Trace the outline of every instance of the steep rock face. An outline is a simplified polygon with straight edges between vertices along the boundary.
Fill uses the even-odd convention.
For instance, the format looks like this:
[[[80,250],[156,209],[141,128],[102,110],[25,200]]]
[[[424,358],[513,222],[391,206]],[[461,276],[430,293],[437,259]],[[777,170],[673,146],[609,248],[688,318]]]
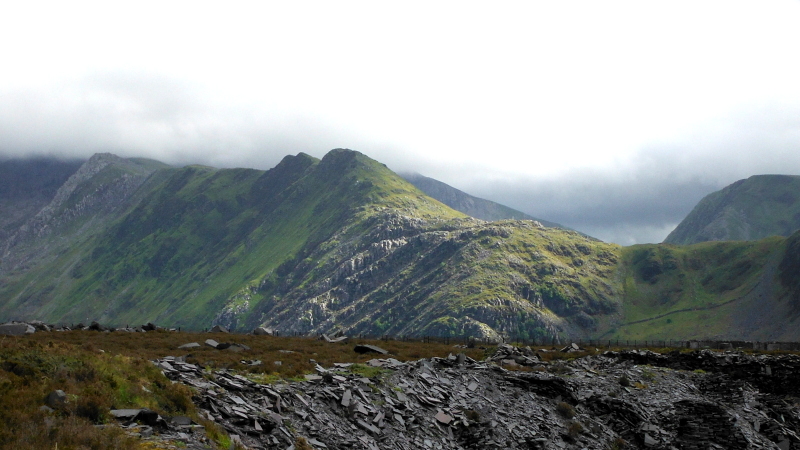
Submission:
[[[734,183],[721,190],[707,195],[663,242],[684,245],[707,241],[756,240],[775,235],[788,236],[800,228],[800,176],[778,175],[758,175]]]
[[[596,329],[596,316],[608,315],[618,309],[619,288],[607,281],[617,269],[616,248],[567,231],[546,229],[527,221],[507,221],[489,224],[471,219],[457,219],[445,222],[431,221],[386,212],[369,218],[366,230],[354,233],[347,229],[338,231],[330,240],[341,243],[336,247],[321,245],[298,263],[290,262],[287,276],[269,275],[245,295],[248,308],[244,307],[243,298],[235,298],[215,320],[232,327],[262,325],[283,330],[401,335],[442,335],[498,338],[504,336],[546,339],[565,335],[586,336]]]
[[[405,179],[426,194],[456,210],[475,218],[488,221],[513,219],[522,220],[536,220],[548,227],[566,228],[556,223],[534,218],[529,215],[492,201],[473,196],[437,180],[414,173],[400,174]]]
[[[5,248],[5,241],[52,200],[56,192],[73,173],[79,169],[83,162],[75,160],[64,161],[50,158],[35,158],[29,159],[0,161],[0,249]]]
[[[75,243],[68,236],[91,235],[103,227],[97,222],[115,217],[115,211],[125,205],[127,200],[144,182],[155,169],[166,165],[146,160],[128,160],[107,153],[94,155],[86,162],[59,187],[51,201],[23,224],[6,240],[2,254],[1,267],[5,270],[13,270],[36,262],[37,259],[56,252],[64,246],[68,246]]]

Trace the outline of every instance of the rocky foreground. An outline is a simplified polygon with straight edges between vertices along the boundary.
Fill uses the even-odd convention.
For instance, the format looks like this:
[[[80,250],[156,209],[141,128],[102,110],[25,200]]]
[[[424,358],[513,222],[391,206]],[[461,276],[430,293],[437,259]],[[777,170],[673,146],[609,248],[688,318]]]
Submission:
[[[368,364],[375,368],[367,379],[364,368],[345,364],[317,368],[318,375],[307,375],[305,381],[260,384],[227,370],[207,371],[177,356],[154,361],[170,379],[193,387],[200,414],[224,427],[239,445],[253,449],[293,449],[306,448],[329,449],[610,449],[633,448],[662,449],[800,449],[800,408],[796,396],[800,390],[800,357],[793,355],[754,355],[732,352],[700,351],[664,354],[632,350],[546,363],[534,351],[501,345],[494,357],[478,362],[462,355],[403,363],[391,358],[373,359]],[[149,439],[181,441],[188,448],[206,448],[200,428],[181,417],[173,421],[151,418],[145,426],[134,410],[120,420]]]

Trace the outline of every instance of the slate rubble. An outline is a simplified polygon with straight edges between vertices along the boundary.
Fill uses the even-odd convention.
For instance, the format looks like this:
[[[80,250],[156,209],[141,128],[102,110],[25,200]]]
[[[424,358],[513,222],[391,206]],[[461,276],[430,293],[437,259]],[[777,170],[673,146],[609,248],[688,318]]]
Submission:
[[[778,449],[800,448],[800,409],[796,401],[780,392],[757,389],[750,379],[736,379],[726,367],[735,359],[741,367],[770,364],[773,374],[780,374],[800,363],[800,357],[751,356],[716,352],[664,355],[647,352],[613,352],[549,364],[540,360],[533,350],[501,345],[494,356],[478,362],[461,354],[404,363],[390,357],[370,360],[368,365],[385,370],[371,379],[350,371],[353,365],[341,363],[325,368],[317,365],[315,375],[306,375],[306,381],[259,384],[226,369],[209,372],[180,358],[168,357],[155,362],[170,379],[191,386],[201,415],[220,424],[246,447],[254,449],[289,449],[301,435],[316,449],[606,449],[626,441],[628,448],[665,449],[767,448]],[[671,363],[683,364],[692,358],[704,361],[704,373],[666,367]],[[508,371],[494,361],[510,361],[529,368],[524,371]],[[624,376],[632,385],[624,387],[619,380]],[[641,358],[651,365],[636,363]]]

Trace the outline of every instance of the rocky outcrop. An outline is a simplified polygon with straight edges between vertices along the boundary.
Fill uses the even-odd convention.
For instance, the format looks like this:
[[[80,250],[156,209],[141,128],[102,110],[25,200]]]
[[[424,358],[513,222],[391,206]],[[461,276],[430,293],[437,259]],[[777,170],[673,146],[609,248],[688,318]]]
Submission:
[[[316,366],[316,374],[306,375],[306,381],[260,384],[229,370],[208,371],[181,358],[169,357],[155,362],[168,378],[193,387],[199,415],[220,425],[247,449],[287,448],[305,442],[313,448],[398,449],[436,448],[443,449],[553,449],[557,448],[702,449],[714,448],[739,449],[761,448],[788,449],[800,446],[800,407],[766,385],[758,388],[750,377],[726,372],[732,358],[744,363],[755,359],[773,367],[799,364],[798,357],[749,356],[744,354],[703,352],[664,355],[634,351],[547,362],[540,360],[536,351],[505,346],[484,362],[461,355],[404,362],[388,357],[367,362],[374,375],[366,377],[347,362],[327,367]],[[490,361],[516,359],[534,371],[509,371]],[[682,365],[695,358],[703,361],[704,372],[662,367],[671,364]],[[636,359],[662,363],[658,366],[636,364]],[[163,424],[165,436],[174,437],[173,427]],[[186,434],[182,439],[191,446],[193,437]]]
[[[53,199],[6,240],[0,259],[0,265],[7,270],[36,260],[38,254],[42,254],[52,251],[47,246],[16,252],[14,248],[37,239],[38,243],[48,236],[59,234],[60,241],[67,241],[64,231],[67,227],[77,228],[65,234],[82,234],[81,227],[75,227],[76,223],[85,218],[92,223],[88,228],[95,228],[102,217],[112,215],[114,211],[125,205],[126,201],[144,182],[155,169],[108,153],[97,153],[85,163],[57,190]]]
[[[345,228],[328,239],[338,244],[335,249],[323,244],[290,269],[278,289],[268,280],[276,278],[272,273],[254,289],[232,298],[214,322],[248,329],[262,325],[281,330],[316,334],[340,331],[348,334],[469,336],[481,339],[500,339],[508,336],[560,340],[561,335],[585,335],[592,332],[596,323],[593,315],[611,313],[616,307],[615,288],[599,278],[613,271],[615,262],[608,252],[598,252],[596,243],[576,233],[559,230],[546,230],[531,221],[487,222],[465,219],[438,222],[405,216],[394,211],[386,211],[368,221],[369,229],[353,235]],[[502,249],[506,242],[537,236],[545,237],[540,244],[527,244],[534,252]],[[577,243],[552,243],[547,233],[566,233]],[[248,299],[270,294],[275,295],[275,302],[251,303]],[[575,259],[581,259],[580,275],[575,268]],[[497,295],[483,295],[483,289],[492,289]]]

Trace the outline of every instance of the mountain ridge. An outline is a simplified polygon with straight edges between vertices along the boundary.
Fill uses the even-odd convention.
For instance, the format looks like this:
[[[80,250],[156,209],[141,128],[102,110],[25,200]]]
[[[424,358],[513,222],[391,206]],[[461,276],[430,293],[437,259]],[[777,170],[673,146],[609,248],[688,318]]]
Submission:
[[[604,243],[570,230],[543,227],[533,220],[479,221],[430,197],[374,159],[352,150],[335,149],[318,159],[302,153],[285,157],[272,170],[224,169],[200,166],[170,167],[159,163],[100,155],[88,163],[41,216],[49,231],[10,247],[0,263],[0,317],[75,322],[91,320],[112,324],[155,322],[188,329],[201,329],[217,323],[243,332],[262,325],[285,332],[457,336],[536,339],[631,338],[662,336],[673,338],[772,336],[800,338],[791,312],[799,291],[792,252],[800,235],[743,243],[703,243],[690,246],[652,245],[625,247]],[[759,307],[773,323],[743,319]],[[715,326],[701,326],[713,316]]]

